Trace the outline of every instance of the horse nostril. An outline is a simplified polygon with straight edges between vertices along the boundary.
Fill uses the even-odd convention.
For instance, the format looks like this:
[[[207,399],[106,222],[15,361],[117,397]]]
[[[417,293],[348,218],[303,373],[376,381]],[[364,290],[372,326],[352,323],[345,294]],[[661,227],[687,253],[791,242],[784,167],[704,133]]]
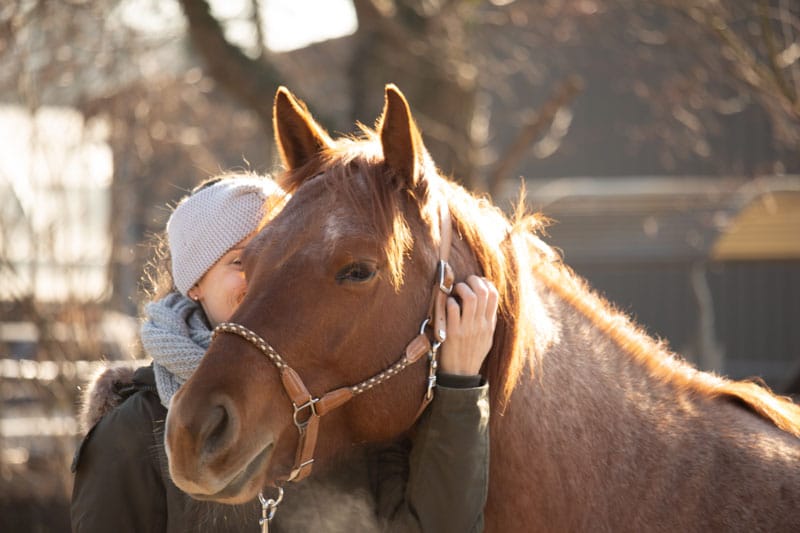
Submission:
[[[201,432],[200,439],[202,450],[204,454],[212,454],[221,448],[224,448],[226,442],[231,438],[234,431],[231,415],[225,405],[216,405],[210,411],[202,427]]]

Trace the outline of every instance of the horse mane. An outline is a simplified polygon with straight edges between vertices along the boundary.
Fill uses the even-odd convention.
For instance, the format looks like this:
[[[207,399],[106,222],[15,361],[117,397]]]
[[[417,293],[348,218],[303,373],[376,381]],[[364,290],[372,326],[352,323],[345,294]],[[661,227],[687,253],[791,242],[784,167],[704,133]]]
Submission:
[[[533,283],[537,280],[586,317],[635,361],[644,366],[654,378],[670,384],[678,390],[690,391],[709,398],[726,397],[738,401],[782,430],[800,438],[800,407],[787,397],[778,396],[755,380],[735,381],[707,372],[700,371],[669,350],[665,343],[654,339],[590,287],[562,261],[560,256],[538,238],[547,220],[538,215],[527,213],[524,205],[525,189],[521,189],[519,202],[511,220],[484,199],[476,197],[457,185],[450,183],[448,194],[451,211],[461,234],[472,250],[485,273],[497,286],[500,293],[503,333],[495,338],[497,352],[511,354],[505,358],[494,358],[496,367],[488,374],[492,383],[500,383],[500,404],[507,402],[526,363],[534,369],[551,339],[542,335],[545,331],[529,327],[542,321]],[[497,253],[497,236],[487,239],[485,227],[506,226],[506,233],[501,242],[502,255]],[[498,216],[507,221],[505,225],[496,223]]]
[[[634,360],[643,365],[653,377],[674,387],[680,391],[692,392],[708,398],[726,397],[734,400],[771,422],[780,429],[800,438],[800,407],[789,398],[777,395],[755,380],[736,381],[705,371],[700,371],[669,350],[663,342],[657,341],[632,322],[628,316],[616,309],[587,285],[585,281],[562,264],[539,265],[537,272],[548,288],[556,293],[565,301],[591,320],[594,325],[611,339]]]
[[[513,216],[509,217],[485,198],[474,195],[455,183],[444,181],[451,215],[458,233],[474,256],[484,276],[494,283],[499,292],[498,323],[491,352],[487,359],[486,378],[492,385],[492,405],[503,410],[527,366],[532,376],[554,335],[547,326],[549,322],[537,293],[535,278],[529,274],[537,265],[558,260],[558,255],[537,238],[548,221],[540,215],[526,212],[522,201],[524,190]]]
[[[427,156],[421,170],[424,176],[417,190],[404,190],[419,204],[421,216],[436,228],[435,197],[446,198],[457,233],[470,250],[484,275],[496,285],[499,295],[498,323],[491,354],[487,358],[485,375],[492,384],[492,405],[502,410],[509,400],[526,366],[533,373],[554,336],[547,327],[536,285],[543,284],[588,319],[635,361],[644,366],[654,378],[673,385],[677,390],[690,391],[709,398],[728,397],[737,400],[784,431],[800,438],[800,407],[787,398],[778,396],[753,381],[735,381],[696,369],[671,352],[663,343],[655,340],[593,290],[563,262],[558,254],[538,238],[548,221],[542,215],[527,212],[524,205],[524,186],[514,213],[511,218],[485,198],[479,197],[440,175]],[[383,242],[392,281],[397,289],[403,281],[403,260],[413,245],[413,238],[401,208],[399,189],[385,186],[386,172],[379,138],[373,130],[361,125],[361,135],[342,138],[300,167],[285,173],[279,178],[280,184],[291,193],[308,177],[326,172],[328,186],[349,199],[353,207],[373,225],[373,229]],[[354,174],[366,176],[364,180],[351,179]],[[371,199],[368,206],[362,198]]]

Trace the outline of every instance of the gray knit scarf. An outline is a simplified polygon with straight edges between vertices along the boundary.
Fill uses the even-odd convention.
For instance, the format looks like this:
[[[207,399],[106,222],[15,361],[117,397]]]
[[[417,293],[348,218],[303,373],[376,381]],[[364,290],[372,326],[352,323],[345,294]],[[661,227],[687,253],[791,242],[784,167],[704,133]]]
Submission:
[[[154,371],[157,390],[162,404],[168,408],[172,397],[179,388],[192,374],[198,366],[211,340],[211,330],[201,306],[197,303],[177,292],[173,292],[160,300],[149,303],[145,308],[145,319],[141,327],[141,338],[144,349],[154,362]]]

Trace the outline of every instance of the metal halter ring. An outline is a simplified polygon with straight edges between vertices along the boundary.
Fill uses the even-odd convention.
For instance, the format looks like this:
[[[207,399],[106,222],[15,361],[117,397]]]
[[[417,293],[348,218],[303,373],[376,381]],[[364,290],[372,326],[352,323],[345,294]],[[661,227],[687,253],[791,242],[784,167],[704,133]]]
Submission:
[[[419,331],[420,335],[424,333],[430,322],[430,317],[426,318],[425,318],[421,324]]]
[[[318,416],[315,405],[320,399],[318,398],[312,398],[305,403],[299,406],[294,403],[292,403],[294,410],[293,419],[296,426],[300,431],[304,430],[313,416]],[[298,420],[298,413],[307,408],[310,410],[308,416],[303,420]]]
[[[269,523],[273,518],[277,510],[278,505],[283,501],[284,490],[281,486],[277,487],[278,493],[277,497],[274,499],[267,499],[263,496],[263,492],[259,492],[258,498],[262,508],[262,515],[259,521],[259,526],[261,526],[263,532],[267,532]]]

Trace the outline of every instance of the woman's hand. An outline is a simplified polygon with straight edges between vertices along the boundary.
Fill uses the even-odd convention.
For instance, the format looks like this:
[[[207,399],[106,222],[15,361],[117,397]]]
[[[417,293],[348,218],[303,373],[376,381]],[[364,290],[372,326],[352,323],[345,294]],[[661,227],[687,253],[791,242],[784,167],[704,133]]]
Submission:
[[[461,299],[461,307],[453,296],[448,298],[446,312],[447,337],[441,348],[439,370],[444,373],[459,375],[479,375],[481,366],[491,347],[497,319],[498,292],[492,281],[471,274],[466,281],[455,284],[454,293]]]

